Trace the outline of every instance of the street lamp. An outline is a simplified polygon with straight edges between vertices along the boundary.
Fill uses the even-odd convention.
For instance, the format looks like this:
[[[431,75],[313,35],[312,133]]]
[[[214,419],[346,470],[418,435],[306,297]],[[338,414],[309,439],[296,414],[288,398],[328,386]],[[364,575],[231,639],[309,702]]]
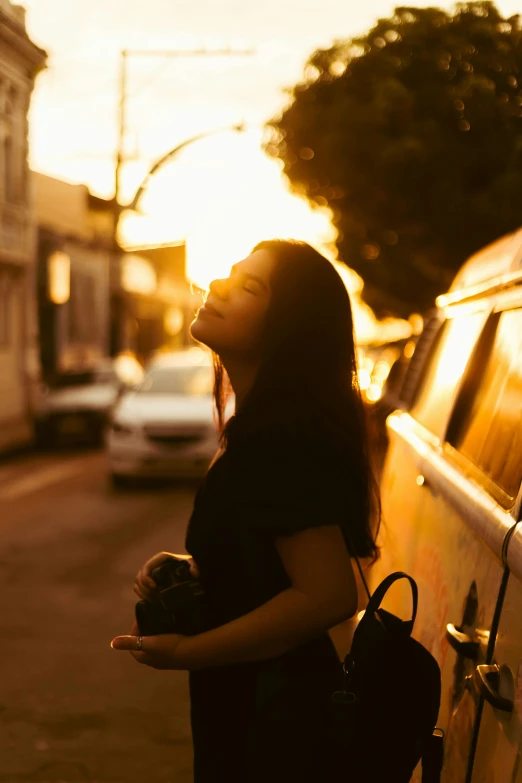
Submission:
[[[118,211],[114,229],[114,235],[115,243],[117,243],[117,235],[120,217],[122,212],[127,210],[138,211],[138,204],[143,194],[151,179],[157,172],[161,168],[178,154],[183,149],[196,142],[217,134],[230,131],[241,133],[246,130],[244,123],[239,123],[234,125],[202,132],[185,140],[154,162],[139,186],[132,200],[129,204],[117,206]]]
[[[118,251],[117,234],[118,225],[122,207],[119,202],[120,188],[120,178],[122,167],[124,163],[124,143],[126,131],[127,77],[127,66],[129,57],[150,58],[172,58],[250,56],[255,53],[255,49],[232,49],[228,47],[224,49],[206,50],[207,49],[186,50],[121,50],[120,55],[120,67],[118,113],[118,140],[114,172],[115,178],[115,184],[113,208],[113,241],[115,250]],[[171,155],[177,151],[173,150]]]
[[[140,185],[131,203],[123,209],[137,210],[137,204],[149,182],[153,175],[164,165],[168,162],[183,149],[193,143],[216,134],[228,131],[234,131],[240,133],[244,131],[245,127],[242,123],[220,129],[216,129],[198,134],[190,138],[179,144],[174,148],[155,162],[152,166]]]
[[[118,283],[111,297],[111,355],[115,355],[121,346],[121,336],[119,323],[124,314],[124,298],[123,289],[145,293],[144,284],[150,286],[152,294],[151,277],[146,278],[145,269],[138,269],[136,256],[127,259],[126,265],[122,266],[120,247],[118,243],[118,228],[122,213],[127,210],[138,212],[138,205],[143,193],[151,179],[161,167],[171,160],[183,149],[193,143],[216,134],[229,131],[241,133],[245,130],[243,123],[203,132],[189,138],[179,144],[153,163],[137,190],[132,200],[127,204],[120,204],[116,198],[113,205],[114,211],[113,242],[116,251]],[[178,328],[178,314],[173,311],[167,316],[166,331],[171,332]]]

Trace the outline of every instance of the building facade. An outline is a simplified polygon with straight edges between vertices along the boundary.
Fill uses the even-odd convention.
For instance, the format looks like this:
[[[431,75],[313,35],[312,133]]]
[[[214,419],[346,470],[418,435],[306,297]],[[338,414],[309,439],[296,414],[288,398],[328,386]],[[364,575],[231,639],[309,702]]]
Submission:
[[[28,109],[36,75],[45,67],[46,53],[30,40],[25,30],[25,11],[5,0],[0,0],[0,451],[21,446],[32,440],[32,407],[39,378],[36,306],[35,266],[36,258],[35,232],[28,167]]]
[[[108,357],[110,349],[110,273],[113,255],[112,232],[99,217],[103,212],[103,200],[93,196],[85,185],[72,184],[32,171],[38,242],[38,310],[41,366],[44,380],[50,381],[57,372],[91,366],[100,359]]]
[[[202,303],[202,292],[188,282],[186,274],[186,247],[184,243],[163,245],[141,246],[124,252],[121,261],[121,271],[117,296],[118,302],[120,344],[134,353],[144,363],[158,350],[177,351],[196,344],[188,331],[198,308]]]
[[[37,291],[40,355],[42,379],[51,384],[57,373],[91,366],[100,359],[126,352],[132,353],[144,364],[158,349],[178,350],[194,344],[189,332],[189,326],[202,299],[186,279],[185,244],[140,247],[125,251],[114,244],[113,223],[114,202],[93,195],[84,184],[76,185],[36,172],[31,172],[37,230]]]

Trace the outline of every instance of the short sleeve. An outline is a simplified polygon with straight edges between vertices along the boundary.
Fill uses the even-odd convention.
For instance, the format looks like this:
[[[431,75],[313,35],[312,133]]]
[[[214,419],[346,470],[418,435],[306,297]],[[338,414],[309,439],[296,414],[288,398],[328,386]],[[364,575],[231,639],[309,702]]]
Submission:
[[[348,478],[344,461],[327,443],[304,436],[295,436],[264,433],[250,437],[236,454],[237,500],[239,507],[241,522],[253,531],[279,536],[289,535],[310,528],[334,524],[346,525],[348,511]]]

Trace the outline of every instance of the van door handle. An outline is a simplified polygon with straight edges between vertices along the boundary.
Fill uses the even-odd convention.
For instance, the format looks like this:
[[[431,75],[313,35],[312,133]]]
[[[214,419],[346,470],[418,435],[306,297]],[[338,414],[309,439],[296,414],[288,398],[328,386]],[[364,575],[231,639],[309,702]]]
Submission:
[[[464,632],[457,626],[449,622],[446,627],[446,638],[451,646],[459,655],[472,660],[476,660],[478,656],[480,648],[480,643]]]
[[[498,665],[477,665],[475,672],[475,681],[479,694],[496,709],[508,712],[512,712],[514,708],[514,701],[501,695],[498,691],[500,675],[500,670]]]

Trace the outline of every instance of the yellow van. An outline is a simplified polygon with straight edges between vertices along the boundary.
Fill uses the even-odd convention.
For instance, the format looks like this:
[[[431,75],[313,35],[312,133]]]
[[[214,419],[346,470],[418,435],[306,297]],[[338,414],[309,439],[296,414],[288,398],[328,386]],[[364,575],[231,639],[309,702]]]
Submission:
[[[383,528],[381,533],[382,559],[370,570],[373,587],[391,570],[405,570],[418,581],[420,596],[415,635],[436,657],[442,669],[443,691],[438,725],[445,732],[443,783],[522,783],[522,290],[522,229],[475,254],[461,269],[448,293],[438,298],[436,310],[428,318],[407,371],[400,394],[400,407],[387,420],[389,443],[382,475]],[[386,607],[405,618],[411,610],[406,591],[403,595],[397,585]]]

